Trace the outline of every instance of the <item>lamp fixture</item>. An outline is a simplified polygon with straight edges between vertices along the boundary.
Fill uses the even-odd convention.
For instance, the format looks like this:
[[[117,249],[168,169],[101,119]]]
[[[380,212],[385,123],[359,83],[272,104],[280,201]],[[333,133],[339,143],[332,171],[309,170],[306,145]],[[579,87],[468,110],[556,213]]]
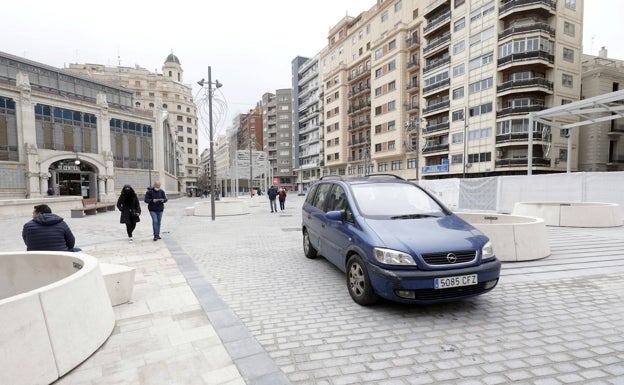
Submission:
[[[78,156],[78,154],[79,153],[75,152],[75,157],[74,164],[77,166],[81,164],[81,162]]]

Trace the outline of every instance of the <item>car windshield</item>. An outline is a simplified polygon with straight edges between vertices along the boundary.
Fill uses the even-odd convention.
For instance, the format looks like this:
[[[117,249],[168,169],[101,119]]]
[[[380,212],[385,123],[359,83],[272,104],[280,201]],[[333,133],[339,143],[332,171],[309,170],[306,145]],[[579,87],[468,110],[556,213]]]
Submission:
[[[352,190],[361,214],[365,216],[377,216],[390,217],[393,219],[405,219],[420,218],[432,216],[438,217],[445,215],[443,208],[434,200],[428,195],[416,186],[405,183],[376,183],[370,184],[352,185]]]

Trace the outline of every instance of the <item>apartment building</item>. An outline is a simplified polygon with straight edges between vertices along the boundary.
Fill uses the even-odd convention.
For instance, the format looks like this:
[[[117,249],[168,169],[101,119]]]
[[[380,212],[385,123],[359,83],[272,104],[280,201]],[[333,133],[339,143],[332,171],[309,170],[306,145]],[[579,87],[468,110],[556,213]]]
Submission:
[[[244,181],[240,181],[248,193],[253,190],[262,190],[265,167],[263,163],[265,156],[262,151],[263,139],[263,122],[262,107],[258,105],[246,114],[239,114],[240,123],[236,138],[238,151],[237,158],[239,164],[244,164],[245,170],[241,172],[247,176]]]
[[[177,144],[175,152],[179,182],[179,191],[191,194],[195,194],[197,190],[197,180],[200,170],[198,146],[198,123],[197,112],[193,98],[191,85],[184,83],[183,69],[177,56],[172,53],[167,56],[162,66],[162,73],[155,73],[141,67],[106,66],[99,64],[70,64],[67,70],[71,72],[124,87],[134,92],[134,108],[149,111],[154,110],[157,100],[161,100],[161,108],[167,112],[167,119],[177,140]]]
[[[296,176],[293,172],[293,164],[294,158],[293,154],[292,101],[292,89],[279,89],[274,93],[265,93],[262,97],[261,105],[262,109],[263,131],[263,148],[267,153],[271,183],[292,190],[296,190]]]
[[[293,141],[294,159],[293,170],[296,175],[297,191],[302,192],[307,191],[309,185],[320,178],[321,154],[321,147],[322,117],[320,96],[321,90],[321,82],[319,70],[319,54],[311,58],[297,57],[292,61],[293,86],[293,122],[295,122]]]
[[[590,126],[579,129],[579,152],[578,157],[579,171],[624,171],[624,123],[621,119],[604,122],[595,122]],[[583,55],[582,94],[583,99],[621,90],[624,85],[624,61],[610,58],[605,47],[602,47],[597,56],[591,55]]]
[[[575,101],[580,98],[583,0],[448,0],[396,1],[379,0],[372,8],[356,17],[346,17],[330,30],[327,47],[322,51],[320,60],[323,85],[324,122],[323,127],[323,174],[345,175],[391,172],[409,179],[525,174],[528,166],[528,113]],[[533,173],[566,171],[567,131],[552,132],[549,126],[535,124],[533,128]],[[572,151],[578,151],[578,134],[574,132]]]

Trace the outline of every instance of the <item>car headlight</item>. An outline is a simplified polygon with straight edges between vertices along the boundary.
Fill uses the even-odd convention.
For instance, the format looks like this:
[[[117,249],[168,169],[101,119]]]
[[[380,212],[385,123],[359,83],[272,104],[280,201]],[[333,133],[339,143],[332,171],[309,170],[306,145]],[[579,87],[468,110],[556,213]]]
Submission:
[[[482,261],[486,261],[495,257],[495,256],[491,241],[488,241],[482,248]]]
[[[378,262],[390,265],[416,265],[414,259],[409,255],[405,253],[394,250],[378,248],[374,248],[374,256]]]

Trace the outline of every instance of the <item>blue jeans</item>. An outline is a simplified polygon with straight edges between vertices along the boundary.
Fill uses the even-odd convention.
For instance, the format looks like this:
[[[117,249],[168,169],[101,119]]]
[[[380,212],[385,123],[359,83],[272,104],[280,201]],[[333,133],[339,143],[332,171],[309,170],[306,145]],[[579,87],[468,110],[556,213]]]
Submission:
[[[270,203],[271,211],[274,212],[272,211],[277,211],[276,199],[269,199]]]
[[[160,231],[161,221],[163,213],[162,211],[149,211],[152,220],[153,234],[156,238],[156,236],[160,236]]]

